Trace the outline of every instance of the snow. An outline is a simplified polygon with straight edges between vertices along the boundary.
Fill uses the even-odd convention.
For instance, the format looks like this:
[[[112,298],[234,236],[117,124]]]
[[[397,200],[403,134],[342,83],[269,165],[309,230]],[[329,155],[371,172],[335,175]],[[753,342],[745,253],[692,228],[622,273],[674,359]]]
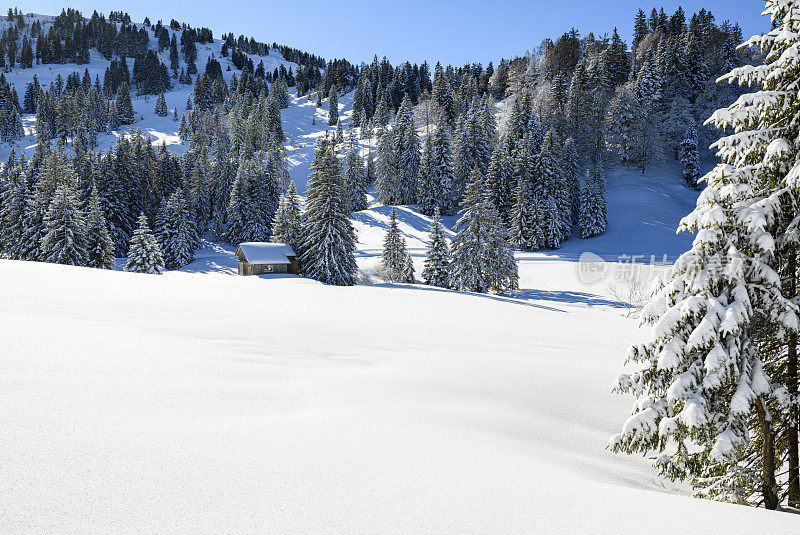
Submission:
[[[159,276],[0,260],[0,293],[0,378],[0,421],[5,439],[0,444],[0,505],[4,532],[383,532],[524,531],[613,533],[736,532],[759,529],[768,521],[772,532],[793,532],[800,524],[795,516],[687,498],[685,489],[659,480],[645,459],[611,454],[604,445],[628,414],[630,401],[609,392],[627,345],[642,336],[634,321],[624,317],[597,292],[580,283],[570,261],[523,264],[527,290],[515,298],[458,293],[414,285],[330,287],[302,278],[239,277],[193,271],[209,263],[201,257],[184,271]]]
[[[246,242],[238,244],[248,262],[252,264],[290,264],[288,256],[297,256],[292,248],[286,244],[261,242]]]
[[[607,286],[631,278],[650,282],[692,244],[692,234],[674,234],[680,220],[694,205],[698,194],[681,186],[678,166],[668,165],[646,172],[612,168],[608,174],[608,232],[591,239],[570,238],[559,250],[519,254],[520,289],[502,297],[383,282],[375,274],[392,207],[375,206],[354,215],[358,239],[359,286],[334,287],[293,276],[238,277],[234,248],[205,240],[191,265],[159,276],[0,260],[0,380],[0,511],[0,532],[225,533],[278,532],[352,533],[397,532],[697,533],[798,532],[797,516],[690,498],[687,486],[658,478],[648,459],[609,453],[605,445],[630,415],[630,399],[611,393],[628,347],[646,337]],[[291,94],[291,106],[282,112],[291,177],[303,194],[316,140],[327,130],[327,108]],[[183,152],[170,111],[181,112],[193,86],[177,86],[166,94],[169,116],[154,115],[155,97],[135,97],[136,127],[176,152]],[[422,272],[430,219],[405,205],[395,211],[417,274]],[[107,62],[93,51],[89,66],[49,65],[5,74],[21,96],[34,71],[42,84],[85,67],[102,78]],[[220,61],[227,81],[232,74],[217,42],[197,46],[200,71],[211,53]],[[261,244],[251,262],[274,260],[279,244]],[[340,115],[346,129],[352,113],[352,94],[339,96]],[[17,146],[31,156],[34,116],[22,117],[30,135]],[[657,326],[666,333],[682,311],[675,307]],[[275,51],[263,59],[269,72],[285,61]],[[679,416],[693,422],[703,418],[702,406]],[[105,149],[128,129],[98,138]],[[654,423],[638,417],[624,424],[643,427]],[[450,238],[456,216],[442,218]],[[681,396],[685,385],[677,382],[670,394]],[[673,363],[665,347],[663,366]],[[4,160],[11,146],[2,145],[0,155]]]

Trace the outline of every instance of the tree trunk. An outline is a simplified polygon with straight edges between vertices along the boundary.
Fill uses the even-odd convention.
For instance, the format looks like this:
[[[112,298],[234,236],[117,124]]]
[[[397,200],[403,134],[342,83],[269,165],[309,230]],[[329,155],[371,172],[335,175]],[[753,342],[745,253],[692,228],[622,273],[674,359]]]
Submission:
[[[788,439],[789,476],[788,497],[789,506],[800,507],[800,452],[798,448],[798,406],[790,406],[788,422],[789,427],[787,435]],[[795,333],[788,336],[787,361],[787,387],[793,399],[797,398],[798,386],[797,337]],[[796,284],[796,255],[793,250],[788,257],[788,265],[790,277],[789,282],[790,297],[795,297],[797,289]]]
[[[755,404],[758,419],[762,437],[762,494],[764,501],[764,506],[768,509],[776,510],[778,503],[777,488],[775,474],[775,467],[776,461],[775,456],[774,433],[773,422],[762,399],[757,397]]]

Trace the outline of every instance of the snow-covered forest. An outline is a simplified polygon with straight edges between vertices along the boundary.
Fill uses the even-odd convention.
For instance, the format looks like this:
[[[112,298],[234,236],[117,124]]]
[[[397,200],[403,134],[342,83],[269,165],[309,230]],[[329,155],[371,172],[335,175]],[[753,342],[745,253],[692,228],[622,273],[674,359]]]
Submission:
[[[17,532],[385,532],[518,531],[632,533],[796,531],[800,528],[797,251],[798,235],[800,1],[768,0],[771,32],[746,39],[736,21],[718,21],[710,10],[632,12],[633,35],[571,31],[486,65],[336,60],[287,46],[191,25],[191,20],[133,20],[125,11],[82,13],[68,7],[56,17],[10,9],[0,24],[0,422],[8,434],[0,444],[0,510],[0,531]],[[287,243],[300,273],[236,276],[239,243]]]

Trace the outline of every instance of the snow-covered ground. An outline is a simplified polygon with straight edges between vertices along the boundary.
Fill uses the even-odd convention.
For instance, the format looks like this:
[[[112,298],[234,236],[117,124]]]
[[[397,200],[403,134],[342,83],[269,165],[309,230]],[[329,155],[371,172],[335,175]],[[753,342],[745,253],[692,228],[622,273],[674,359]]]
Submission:
[[[332,287],[297,277],[238,277],[219,272],[234,263],[223,251],[207,251],[190,267],[161,277],[0,260],[0,379],[0,474],[0,530],[7,532],[251,533],[260,532],[425,532],[694,533],[749,532],[791,533],[800,527],[799,517],[688,498],[685,489],[659,480],[644,459],[613,455],[603,448],[628,413],[629,401],[609,392],[627,346],[641,336],[634,320],[624,317],[607,295],[579,281],[572,261],[523,262],[524,288],[518,296],[504,297],[464,294],[415,285]]]
[[[604,239],[569,241],[562,251],[520,255],[521,290],[503,297],[453,292],[421,286],[379,284],[372,275],[389,212],[381,206],[356,214],[363,283],[351,288],[331,287],[293,276],[237,277],[230,247],[208,243],[192,265],[160,277],[0,259],[0,426],[4,431],[0,446],[0,531],[32,533],[77,532],[153,533],[362,532],[753,533],[796,533],[799,517],[690,498],[686,487],[658,479],[646,459],[610,454],[604,445],[628,415],[631,401],[609,392],[628,345],[644,335],[607,291],[608,278],[586,281],[572,255],[586,249],[608,257],[615,251],[676,253],[687,244],[672,231],[694,195],[681,190],[668,170],[646,177],[619,171],[610,182],[611,225]],[[405,207],[399,217],[419,271],[428,219]],[[608,263],[609,278],[626,265]],[[653,224],[635,224],[637,216]]]

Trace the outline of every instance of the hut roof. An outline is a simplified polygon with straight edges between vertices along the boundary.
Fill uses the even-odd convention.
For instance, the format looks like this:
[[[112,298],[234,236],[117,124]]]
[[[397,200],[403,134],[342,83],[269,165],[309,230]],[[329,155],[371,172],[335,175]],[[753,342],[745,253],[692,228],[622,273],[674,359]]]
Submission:
[[[250,264],[290,264],[289,256],[297,256],[290,245],[278,243],[260,242],[247,242],[239,244],[235,254]]]

